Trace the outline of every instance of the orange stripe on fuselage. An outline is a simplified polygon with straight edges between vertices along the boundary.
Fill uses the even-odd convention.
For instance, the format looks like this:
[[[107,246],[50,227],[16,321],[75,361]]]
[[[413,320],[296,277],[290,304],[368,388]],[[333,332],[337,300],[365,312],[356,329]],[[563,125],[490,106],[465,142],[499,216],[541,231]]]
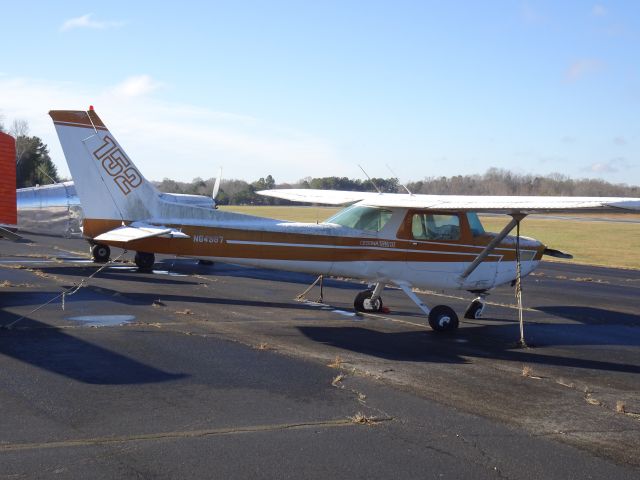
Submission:
[[[390,240],[367,237],[351,237],[239,229],[217,227],[182,225],[166,225],[173,228],[178,228],[192,238],[185,239],[156,237],[129,242],[104,242],[107,244],[132,250],[192,257],[251,258],[255,259],[339,262],[360,261],[431,262],[471,262],[490,241],[491,237],[477,237],[478,245],[460,245],[455,243],[417,242],[402,240]],[[83,224],[84,236],[91,238],[121,226],[121,221],[85,219]],[[486,261],[515,261],[515,251],[512,244],[503,243]],[[534,259],[540,260],[544,246],[539,245]]]

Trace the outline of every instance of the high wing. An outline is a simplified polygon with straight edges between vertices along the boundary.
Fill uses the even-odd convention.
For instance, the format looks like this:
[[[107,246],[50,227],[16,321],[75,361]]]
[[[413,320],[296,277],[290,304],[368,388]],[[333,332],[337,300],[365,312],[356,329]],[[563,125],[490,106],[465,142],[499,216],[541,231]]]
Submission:
[[[104,233],[95,237],[94,240],[98,241],[127,242],[160,236],[164,237],[181,238],[188,238],[190,237],[177,229],[161,226],[157,226],[139,222],[135,222],[127,226],[124,225],[113,230]]]
[[[314,203],[330,205],[342,205],[356,202],[375,197],[380,196],[381,194],[370,192],[340,191],[336,190],[304,189],[276,189],[274,190],[264,190],[255,192],[261,195],[284,199],[296,202]]]
[[[466,211],[509,214],[514,213],[528,214],[533,213],[565,213],[590,211],[611,212],[640,211],[640,198],[606,197],[558,197],[536,196],[487,196],[403,194],[302,189],[280,189],[278,190],[267,190],[256,192],[262,195],[299,202],[339,205],[358,202],[362,205],[386,207],[414,208],[435,210]]]

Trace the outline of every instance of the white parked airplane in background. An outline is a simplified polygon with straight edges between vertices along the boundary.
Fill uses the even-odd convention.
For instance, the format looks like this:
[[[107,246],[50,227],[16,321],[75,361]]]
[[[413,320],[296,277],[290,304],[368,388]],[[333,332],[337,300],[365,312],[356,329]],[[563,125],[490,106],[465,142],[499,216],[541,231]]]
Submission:
[[[412,292],[412,287],[467,290],[477,295],[515,280],[519,264],[523,276],[535,270],[544,254],[563,255],[532,239],[507,235],[526,215],[539,212],[640,211],[640,199],[621,198],[519,197],[390,194],[309,190],[275,190],[259,192],[264,195],[297,201],[350,206],[324,222],[317,224],[289,222],[227,212],[181,202],[160,192],[146,180],[94,111],[50,111],[84,211],[83,233],[92,245],[94,258],[107,261],[112,246],[136,251],[136,264],[143,269],[153,266],[155,252],[261,267],[363,279],[376,286],[357,294],[354,304],[358,311],[379,311],[382,307],[381,293],[386,283],[398,286],[428,315],[430,326],[437,331],[449,331],[458,327],[458,317],[451,307],[441,305],[430,309]],[[513,218],[499,234],[485,232],[477,212],[502,213]],[[480,297],[468,307],[465,317],[476,318],[484,307]]]
[[[17,189],[15,193],[17,205],[17,230],[25,232],[70,238],[82,236],[82,224],[84,216],[84,212],[73,181],[68,181],[53,184]],[[197,195],[166,193],[161,193],[162,196],[176,202],[208,208],[216,208],[215,197],[219,183],[217,178],[212,197]]]

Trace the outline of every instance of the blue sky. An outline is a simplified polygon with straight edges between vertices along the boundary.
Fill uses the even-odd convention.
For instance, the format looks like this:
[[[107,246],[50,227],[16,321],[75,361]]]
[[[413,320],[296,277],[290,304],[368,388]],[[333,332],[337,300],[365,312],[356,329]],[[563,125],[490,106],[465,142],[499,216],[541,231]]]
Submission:
[[[38,2],[1,2],[0,30],[4,46],[0,68],[0,113],[7,128],[15,118],[28,120],[31,134],[44,138],[62,174],[69,174],[47,112],[51,109],[86,109],[91,103],[148,179],[212,177],[222,165],[225,177],[252,180],[271,173],[279,183],[309,176],[360,176],[359,163],[373,176],[390,176],[386,163],[405,181],[432,176],[480,173],[493,166],[521,173],[556,173],[640,185],[640,2],[537,1],[449,2],[414,1],[226,2]]]

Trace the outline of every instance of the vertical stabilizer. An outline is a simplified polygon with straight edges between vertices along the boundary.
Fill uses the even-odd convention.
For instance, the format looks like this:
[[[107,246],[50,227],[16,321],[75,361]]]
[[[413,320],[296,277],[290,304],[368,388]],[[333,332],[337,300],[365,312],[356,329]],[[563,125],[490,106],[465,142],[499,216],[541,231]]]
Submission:
[[[16,196],[16,150],[15,139],[10,135],[0,132],[0,225],[4,225],[14,227],[17,223]]]
[[[83,209],[85,218],[130,221],[143,220],[152,217],[157,207],[159,194],[156,188],[145,179],[95,112],[91,109],[87,111],[50,111],[63,150]]]

